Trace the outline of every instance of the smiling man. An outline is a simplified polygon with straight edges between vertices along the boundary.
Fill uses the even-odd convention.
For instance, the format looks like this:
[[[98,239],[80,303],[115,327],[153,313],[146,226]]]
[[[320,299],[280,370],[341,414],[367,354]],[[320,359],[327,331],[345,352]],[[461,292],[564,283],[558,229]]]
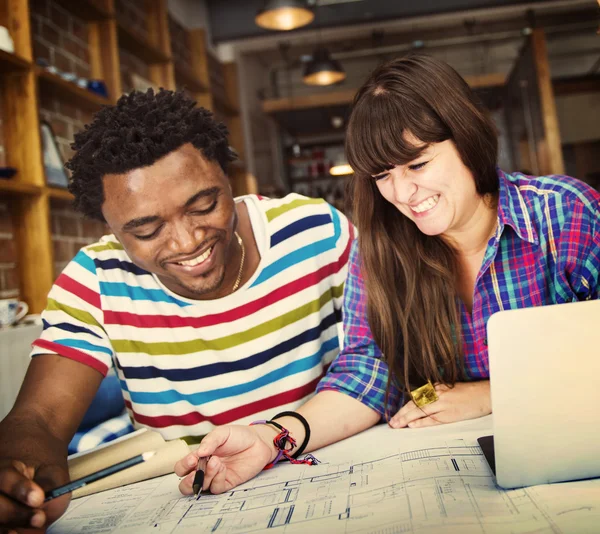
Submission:
[[[69,164],[76,207],[88,217],[106,222],[112,234],[81,250],[56,281],[50,293],[41,337],[34,343],[31,364],[15,408],[0,425],[0,526],[39,526],[61,514],[69,500],[59,497],[42,510],[43,491],[67,481],[66,448],[105,374],[112,366],[116,371],[133,425],[157,429],[166,439],[183,438],[197,439],[218,425],[267,419],[276,411],[294,410],[312,395],[329,362],[339,353],[342,294],[353,229],[347,218],[323,201],[294,195],[275,200],[251,195],[234,199],[226,171],[234,156],[228,146],[226,129],[181,93],[151,91],[123,96],[116,105],[104,108],[74,141],[75,155]]]

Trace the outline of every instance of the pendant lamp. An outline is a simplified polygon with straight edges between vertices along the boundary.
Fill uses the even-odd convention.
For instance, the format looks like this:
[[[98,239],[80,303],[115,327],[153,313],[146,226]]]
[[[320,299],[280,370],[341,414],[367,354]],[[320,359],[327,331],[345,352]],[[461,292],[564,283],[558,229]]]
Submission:
[[[263,8],[258,12],[255,18],[255,23],[259,26],[266,29],[284,31],[292,30],[309,24],[314,18],[314,13],[308,6],[307,1],[297,0],[266,0]]]
[[[326,48],[317,48],[314,53],[312,60],[306,64],[303,75],[303,82],[309,85],[328,86],[339,82],[345,79],[346,75],[339,62],[333,59]]]

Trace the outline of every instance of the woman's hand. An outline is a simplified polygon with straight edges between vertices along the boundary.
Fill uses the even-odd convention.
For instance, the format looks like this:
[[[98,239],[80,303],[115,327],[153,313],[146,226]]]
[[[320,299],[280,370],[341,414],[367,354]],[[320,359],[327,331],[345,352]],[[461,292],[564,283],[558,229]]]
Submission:
[[[182,478],[179,486],[180,492],[187,495],[193,492],[192,486],[196,468],[199,458],[210,457],[206,467],[203,486],[202,490],[208,490],[215,494],[225,492],[257,475],[271,461],[275,458],[277,452],[273,444],[273,439],[276,435],[275,429],[267,425],[262,424],[253,426],[245,426],[233,425],[219,427],[206,435],[197,449],[179,461],[175,466],[175,473]]]
[[[490,380],[469,382],[457,382],[453,388],[438,383],[434,386],[438,396],[438,400],[420,408],[416,406],[412,400],[403,406],[392,418],[388,424],[393,428],[418,428],[477,418],[491,413]]]

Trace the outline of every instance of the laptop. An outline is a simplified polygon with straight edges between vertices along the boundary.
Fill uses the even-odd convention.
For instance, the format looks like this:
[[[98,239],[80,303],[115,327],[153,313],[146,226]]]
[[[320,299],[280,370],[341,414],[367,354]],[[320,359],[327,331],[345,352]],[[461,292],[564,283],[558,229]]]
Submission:
[[[600,477],[600,300],[579,302],[503,311],[493,314],[487,324],[493,429],[493,436],[481,437],[479,442],[500,487],[508,489],[533,485]]]

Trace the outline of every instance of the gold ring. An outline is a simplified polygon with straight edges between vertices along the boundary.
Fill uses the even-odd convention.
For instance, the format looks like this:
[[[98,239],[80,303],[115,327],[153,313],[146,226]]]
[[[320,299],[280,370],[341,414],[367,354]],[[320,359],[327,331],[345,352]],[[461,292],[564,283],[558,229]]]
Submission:
[[[426,384],[412,391],[411,392],[412,399],[417,407],[421,408],[438,400],[439,398],[433,386],[429,380]]]

